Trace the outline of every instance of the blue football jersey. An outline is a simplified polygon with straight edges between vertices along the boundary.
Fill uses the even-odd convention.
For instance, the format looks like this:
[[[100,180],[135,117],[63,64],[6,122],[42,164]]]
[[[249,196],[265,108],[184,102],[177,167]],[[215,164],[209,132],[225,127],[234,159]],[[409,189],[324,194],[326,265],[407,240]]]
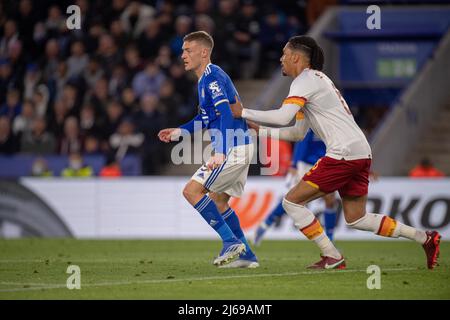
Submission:
[[[326,152],[326,147],[323,141],[314,134],[311,128],[305,136],[303,140],[299,141],[295,144],[293,157],[292,161],[292,165],[295,166],[297,162],[301,161],[310,164],[316,164],[317,160],[324,156]]]
[[[198,89],[199,103],[201,118],[204,128],[211,129],[223,130],[220,125],[220,119],[221,115],[218,109],[219,105],[226,103],[232,104],[236,102],[236,97],[240,99],[237,91],[229,76],[218,66],[210,63],[207,66],[203,74],[198,82]],[[238,136],[233,139],[232,143],[233,145],[228,147],[227,149],[231,148],[229,147],[252,143],[251,138],[246,121],[241,118],[237,119],[233,118],[229,125],[228,130],[234,130]],[[214,135],[211,135],[213,145],[216,143]]]

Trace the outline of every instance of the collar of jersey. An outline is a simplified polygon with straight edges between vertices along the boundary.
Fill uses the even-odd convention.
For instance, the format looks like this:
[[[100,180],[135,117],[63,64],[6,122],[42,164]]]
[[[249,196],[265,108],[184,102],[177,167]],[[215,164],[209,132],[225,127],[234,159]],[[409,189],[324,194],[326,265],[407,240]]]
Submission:
[[[208,63],[206,67],[205,66],[205,70],[201,77],[199,78],[198,83],[199,83],[205,74],[206,71],[209,66],[213,64],[212,63]]]

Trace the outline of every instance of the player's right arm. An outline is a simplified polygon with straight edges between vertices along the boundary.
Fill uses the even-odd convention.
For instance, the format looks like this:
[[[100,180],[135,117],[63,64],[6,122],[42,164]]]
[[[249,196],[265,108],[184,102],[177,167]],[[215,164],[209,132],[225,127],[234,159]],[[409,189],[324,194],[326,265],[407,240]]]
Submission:
[[[277,128],[262,126],[259,127],[259,137],[267,137],[294,142],[302,140],[305,136],[309,128],[305,120],[297,120],[294,126]]]
[[[205,126],[202,120],[202,118],[201,114],[196,115],[193,119],[177,128],[168,128],[161,130],[158,134],[159,139],[164,142],[166,143],[177,140],[181,136],[182,130],[185,130],[191,133],[192,133],[198,130],[205,128]]]
[[[297,119],[294,126],[277,128],[265,126],[263,126],[251,121],[247,121],[249,128],[255,130],[259,137],[267,137],[294,142],[302,140],[305,136],[309,128],[305,120],[301,119]]]
[[[288,124],[304,106],[308,99],[310,99],[317,90],[315,84],[305,78],[300,77],[295,79],[291,84],[289,93],[287,98],[284,99],[282,105],[279,109],[266,111],[247,109],[240,105],[231,106],[234,117],[241,117],[248,120],[275,125],[284,126]]]

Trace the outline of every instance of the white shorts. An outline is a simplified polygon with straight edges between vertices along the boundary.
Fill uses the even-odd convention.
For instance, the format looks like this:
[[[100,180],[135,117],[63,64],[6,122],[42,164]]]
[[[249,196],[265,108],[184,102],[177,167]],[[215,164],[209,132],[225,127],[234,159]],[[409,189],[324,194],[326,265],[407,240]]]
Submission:
[[[219,167],[213,170],[208,169],[206,165],[204,165],[198,169],[191,179],[200,183],[209,191],[217,193],[225,193],[233,197],[240,197],[243,193],[247,178],[249,167],[253,156],[254,148],[253,144],[248,144],[235,147],[232,148],[228,154],[224,163]]]

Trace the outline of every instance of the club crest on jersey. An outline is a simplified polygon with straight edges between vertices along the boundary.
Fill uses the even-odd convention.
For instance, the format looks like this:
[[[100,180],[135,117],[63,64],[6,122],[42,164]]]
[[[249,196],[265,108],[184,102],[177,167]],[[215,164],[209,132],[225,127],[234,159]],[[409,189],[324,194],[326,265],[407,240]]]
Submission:
[[[212,81],[208,86],[211,91],[212,98],[214,99],[219,96],[223,94],[221,90],[217,81]]]

